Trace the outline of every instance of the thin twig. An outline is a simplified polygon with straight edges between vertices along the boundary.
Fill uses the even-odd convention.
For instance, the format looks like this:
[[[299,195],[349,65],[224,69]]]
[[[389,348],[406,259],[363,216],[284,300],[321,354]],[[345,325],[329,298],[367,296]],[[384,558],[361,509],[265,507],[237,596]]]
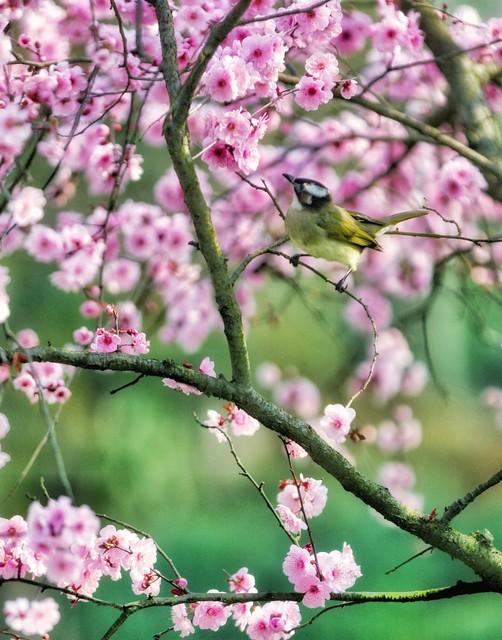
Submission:
[[[144,374],[139,374],[138,376],[131,381],[120,386],[114,389],[109,392],[110,395],[113,395],[125,389],[135,385],[144,377],[145,377]]]
[[[410,562],[428,552],[432,552],[434,548],[430,546],[417,553],[396,565],[389,570],[385,571],[385,575],[389,575],[396,571]]]
[[[230,278],[230,283],[234,285],[240,276],[251,262],[258,257],[268,254],[272,250],[276,249],[286,243],[288,239],[286,236],[277,240],[263,248],[259,249],[252,253],[247,255],[235,269]]]
[[[113,602],[82,594],[69,588],[56,586],[36,580],[19,577],[14,577],[8,579],[0,578],[0,588],[3,584],[14,583],[21,583],[27,585],[36,587],[42,591],[49,590],[59,592],[77,600],[80,600],[92,603],[96,605],[101,606],[118,609],[123,609],[123,605]]]
[[[312,272],[326,283],[332,285],[337,291],[346,295],[352,299],[362,307],[371,324],[373,337],[373,342],[372,346],[373,354],[368,373],[361,387],[350,399],[347,405],[349,406],[368,388],[374,373],[378,357],[378,333],[376,325],[367,305],[363,301],[363,300],[348,290],[339,291],[337,284],[326,276],[321,272],[307,263],[298,260],[297,264],[302,267]],[[291,262],[291,257],[283,252],[274,250],[269,250],[268,253],[279,256]]]
[[[66,469],[65,463],[56,433],[56,423],[53,417],[51,416],[40,379],[33,365],[34,363],[28,350],[22,347],[14,334],[11,330],[7,322],[4,322],[4,330],[7,337],[15,344],[17,348],[25,357],[30,366],[30,373],[34,380],[37,388],[39,404],[40,410],[47,429],[48,438],[52,448],[54,455],[59,478],[67,495],[74,501],[74,495]]]
[[[258,483],[255,479],[243,464],[234,447],[230,436],[222,429],[218,427],[210,427],[199,420],[195,413],[194,417],[197,423],[202,427],[206,429],[215,429],[224,437],[229,447],[230,452],[237,466],[240,470],[242,476],[248,479],[258,492],[273,515],[280,527],[286,534],[292,543],[296,545],[298,541],[285,527],[273,505],[265,492],[263,482]]]
[[[388,231],[386,235],[391,235],[406,236],[426,238],[441,239],[458,240],[470,242],[478,246],[485,244],[490,244],[502,242],[502,236],[498,236],[485,238],[476,238],[459,235],[452,235],[427,232],[416,232],[412,231],[408,232],[400,231]]]
[[[290,472],[297,490],[300,506],[307,529],[307,531],[314,558],[314,562],[316,567],[317,577],[321,580],[323,579],[322,574],[318,560],[315,544],[309,520],[307,516],[301,490],[301,482],[298,481],[292,462],[291,456],[285,439],[281,438],[287,458]]]
[[[372,331],[372,348],[373,354],[368,373],[362,385],[352,396],[345,406],[350,407],[353,403],[368,387],[372,379],[375,369],[378,357],[378,332],[375,321],[371,313],[367,304],[362,299],[351,292],[345,288],[344,293],[362,307],[370,323]]]
[[[314,10],[326,4],[332,0],[319,0],[319,1],[309,6],[302,7],[293,9],[289,9],[281,11],[276,12],[276,13],[263,16],[257,16],[253,18],[242,20],[237,24],[241,26],[258,22],[267,21],[298,14],[302,13],[309,13]]]
[[[448,523],[459,514],[478,497],[487,490],[501,482],[502,482],[502,469],[501,469],[490,477],[489,479],[481,483],[474,488],[462,497],[456,500],[444,509],[444,513],[441,519],[443,522]]]
[[[159,553],[164,559],[178,579],[182,576],[176,567],[173,561],[163,549],[155,540],[155,539],[146,532],[130,524],[120,520],[111,517],[105,514],[100,513],[96,513],[96,516],[130,530],[137,534],[146,538],[152,539]]]
[[[239,172],[235,172],[242,180],[255,189],[265,192],[269,196],[278,212],[280,217],[284,220],[285,218],[285,214],[274,195],[270,190],[265,180],[262,178],[262,186],[257,185],[250,180],[245,176]]]

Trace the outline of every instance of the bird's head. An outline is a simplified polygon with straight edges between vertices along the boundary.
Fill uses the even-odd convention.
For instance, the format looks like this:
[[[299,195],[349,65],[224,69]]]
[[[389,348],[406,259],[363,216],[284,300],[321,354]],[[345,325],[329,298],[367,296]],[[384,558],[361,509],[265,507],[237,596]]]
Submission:
[[[296,178],[289,174],[284,173],[283,176],[293,185],[296,197],[303,208],[310,208],[317,209],[330,202],[331,198],[330,194],[327,188],[319,182],[308,178]]]

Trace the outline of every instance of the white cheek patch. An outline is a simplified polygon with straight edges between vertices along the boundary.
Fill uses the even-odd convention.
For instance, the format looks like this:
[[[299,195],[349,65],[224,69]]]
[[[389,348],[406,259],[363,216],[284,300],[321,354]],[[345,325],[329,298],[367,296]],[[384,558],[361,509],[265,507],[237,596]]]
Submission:
[[[327,197],[329,194],[328,190],[323,186],[312,183],[307,183],[304,187],[305,191],[307,191],[311,196],[315,198],[319,198],[323,199]]]

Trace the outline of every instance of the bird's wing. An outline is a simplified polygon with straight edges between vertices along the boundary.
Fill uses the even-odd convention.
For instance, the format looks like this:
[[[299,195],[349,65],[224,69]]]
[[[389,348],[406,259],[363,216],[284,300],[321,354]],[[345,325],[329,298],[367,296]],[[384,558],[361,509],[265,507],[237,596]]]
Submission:
[[[376,219],[356,211],[348,210],[349,213],[360,226],[371,235],[376,236],[382,233],[383,229],[386,225],[386,220]]]
[[[333,206],[333,211],[323,211],[318,214],[318,224],[324,231],[330,239],[348,243],[362,248],[367,247],[380,250],[378,243],[371,231],[365,229],[359,221],[348,211],[341,207]]]

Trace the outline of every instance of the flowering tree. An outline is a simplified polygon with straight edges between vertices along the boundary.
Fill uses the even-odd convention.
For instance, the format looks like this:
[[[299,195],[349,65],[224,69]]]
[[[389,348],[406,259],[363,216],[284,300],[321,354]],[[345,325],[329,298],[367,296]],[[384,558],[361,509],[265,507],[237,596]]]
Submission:
[[[0,371],[2,385],[41,407],[53,449],[64,496],[32,502],[26,515],[0,519],[0,584],[19,582],[59,592],[76,604],[82,601],[117,609],[117,618],[101,639],[112,638],[130,617],[157,605],[172,608],[172,629],[181,636],[234,624],[252,640],[281,640],[291,637],[302,624],[300,607],[321,608],[330,600],[348,604],[433,600],[483,592],[502,593],[502,555],[487,532],[466,535],[450,523],[473,499],[502,480],[501,470],[439,512],[423,513],[411,467],[391,460],[380,469],[378,483],[356,470],[357,448],[374,443],[390,455],[417,447],[421,439],[421,425],[404,404],[376,429],[360,426],[353,405],[364,391],[384,403],[401,395],[420,395],[427,381],[427,367],[415,359],[404,334],[393,325],[393,303],[400,299],[421,299],[424,310],[431,301],[447,267],[489,289],[499,284],[502,142],[496,116],[501,110],[502,20],[482,22],[474,9],[465,8],[454,14],[414,0],[375,0],[356,10],[357,2],[248,0],[148,0],[3,0],[0,21],[1,256],[24,251],[36,263],[54,263],[50,284],[63,292],[78,292],[84,325],[72,327],[74,345],[40,347],[34,328],[17,331],[9,326],[9,269],[2,265],[0,315],[6,334]],[[230,451],[287,538],[281,569],[293,587],[284,593],[259,591],[246,567],[228,577],[228,591],[193,592],[173,561],[147,535],[120,522],[102,523],[88,506],[77,506],[57,441],[54,407],[70,401],[72,378],[78,368],[135,373],[128,387],[147,375],[161,378],[167,393],[202,394],[225,402],[199,422]],[[273,362],[251,368],[246,338],[257,292],[274,276],[294,284],[299,271],[346,300],[346,321],[368,339],[367,353],[322,411],[318,387],[305,377],[286,378]],[[319,477],[329,475],[388,522],[466,565],[479,579],[415,592],[349,592],[364,569],[364,557],[355,559],[349,541],[337,549],[318,549],[309,522],[324,510],[328,494],[323,480],[298,473],[295,468],[307,456],[318,465]],[[332,288],[342,267],[307,257],[292,259],[282,220],[293,195],[283,173],[319,180],[330,188],[335,201],[376,217],[425,205],[431,212],[386,235],[382,252],[368,252],[358,275],[344,292]],[[280,437],[290,470],[274,502],[242,463],[233,446],[233,436],[253,436],[260,424]],[[47,636],[61,616],[55,599],[7,599],[3,612],[11,637]],[[206,356],[198,366],[149,356],[151,324],[164,344],[177,343],[188,355],[201,347],[210,333],[224,331],[231,369],[226,375]],[[126,185],[141,180],[149,146],[165,149],[165,171],[148,203],[123,196]],[[119,580],[128,572],[137,601],[126,603],[107,601],[94,595],[102,579]],[[502,392],[490,388],[485,400],[500,413]],[[37,156],[45,160],[43,177],[30,171]],[[8,418],[1,414],[0,439],[10,431]],[[78,188],[78,212],[65,208]],[[0,467],[9,462],[9,454],[0,450]],[[255,377],[265,394],[252,385]]]

